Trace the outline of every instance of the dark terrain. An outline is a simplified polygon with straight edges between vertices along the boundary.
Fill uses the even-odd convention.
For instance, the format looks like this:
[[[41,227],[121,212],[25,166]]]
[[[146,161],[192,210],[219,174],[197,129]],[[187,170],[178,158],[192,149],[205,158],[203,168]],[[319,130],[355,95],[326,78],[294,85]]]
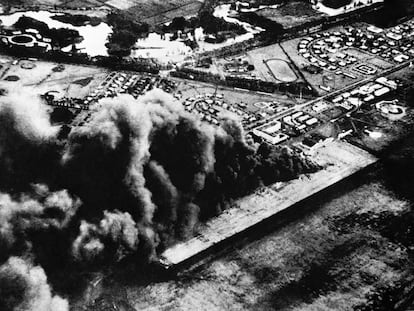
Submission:
[[[117,305],[122,310],[197,310],[381,310],[386,311],[393,310],[396,305],[402,307],[395,310],[405,310],[410,301],[411,296],[406,293],[413,285],[414,215],[412,208],[414,197],[414,136],[407,139],[377,167],[370,172],[343,183],[319,198],[307,202],[311,211],[304,217],[293,221],[258,240],[235,248],[195,271],[185,272],[177,278],[161,281],[148,281],[128,270],[129,282],[125,281],[125,273],[120,273],[124,281],[117,281],[118,277],[105,278],[95,287],[91,286],[87,294],[74,305],[79,305],[86,302],[89,307],[96,306],[98,311],[104,306],[113,311]],[[74,306],[73,310],[83,310]]]

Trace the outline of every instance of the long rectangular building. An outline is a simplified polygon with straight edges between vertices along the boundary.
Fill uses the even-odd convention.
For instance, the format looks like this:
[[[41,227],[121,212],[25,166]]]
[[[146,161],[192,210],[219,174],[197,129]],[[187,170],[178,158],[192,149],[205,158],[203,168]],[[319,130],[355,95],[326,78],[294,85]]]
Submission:
[[[346,142],[340,141],[331,141],[318,148],[312,158],[325,168],[317,172],[309,175],[303,175],[299,178],[288,182],[274,184],[259,190],[253,194],[238,200],[235,206],[226,210],[218,216],[210,220],[203,226],[198,235],[186,241],[177,244],[165,250],[160,257],[160,262],[166,269],[190,265],[205,256],[220,244],[237,235],[290,208],[304,200],[369,166],[377,162],[377,158],[365,151]]]

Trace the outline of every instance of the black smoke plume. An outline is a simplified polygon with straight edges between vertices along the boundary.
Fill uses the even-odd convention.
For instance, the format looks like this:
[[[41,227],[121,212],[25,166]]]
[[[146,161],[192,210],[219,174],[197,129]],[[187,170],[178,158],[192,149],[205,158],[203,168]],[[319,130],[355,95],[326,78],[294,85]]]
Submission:
[[[34,234],[38,233],[49,234],[54,231],[61,231],[67,228],[72,219],[75,215],[80,205],[79,199],[73,197],[65,190],[54,192],[50,192],[47,186],[41,185],[34,185],[30,194],[22,194],[17,198],[13,198],[8,194],[0,193],[0,261],[5,260],[11,255],[23,255],[32,251]],[[42,245],[47,248],[50,245]]]
[[[318,167],[309,160],[287,148],[277,148],[262,144],[258,149],[245,144],[243,130],[238,121],[229,116],[223,116],[221,127],[217,128],[204,123],[184,110],[181,104],[165,93],[155,90],[137,100],[128,95],[103,100],[87,115],[80,115],[71,128],[65,128],[66,134],[62,135],[61,129],[51,125],[46,109],[33,95],[26,98],[13,95],[1,98],[0,107],[0,263],[4,263],[4,275],[9,275],[16,265],[26,267],[25,273],[38,269],[13,256],[28,257],[44,268],[53,284],[75,270],[97,269],[131,256],[152,261],[159,251],[178,240],[191,237],[200,222],[218,214],[236,199],[253,191],[258,187],[278,181],[294,178],[300,174],[315,171]],[[30,279],[19,274],[21,286],[11,293],[6,303],[12,305],[27,294]]]
[[[59,129],[51,125],[49,121],[49,116],[45,107],[37,97],[29,94],[16,94],[12,93],[5,97],[0,97],[0,190],[4,189],[8,191],[19,191],[26,190],[31,183],[36,182],[41,182],[53,178],[50,174],[57,170],[53,164],[58,162],[58,148],[55,143],[55,137]],[[48,166],[50,170],[43,170]]]
[[[7,262],[0,266],[0,310],[5,311],[69,311],[69,306],[67,300],[53,294],[52,290],[47,282],[47,277],[43,269],[38,266],[34,266],[29,262],[21,258],[15,257],[10,257]]]

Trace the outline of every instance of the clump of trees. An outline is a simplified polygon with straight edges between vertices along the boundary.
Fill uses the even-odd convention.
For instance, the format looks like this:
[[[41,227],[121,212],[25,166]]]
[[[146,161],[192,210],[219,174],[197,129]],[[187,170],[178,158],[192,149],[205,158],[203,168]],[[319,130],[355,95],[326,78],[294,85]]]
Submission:
[[[238,35],[246,33],[244,27],[238,24],[228,22],[222,18],[214,16],[212,12],[208,11],[201,11],[197,17],[192,17],[187,19],[184,17],[178,17],[174,18],[172,22],[168,25],[163,25],[163,32],[170,32],[183,31],[187,29],[194,29],[200,27],[202,27],[205,33],[210,34],[216,35],[222,32],[232,32]]]
[[[212,34],[216,34],[220,32],[226,31],[230,31],[238,34],[242,34],[247,33],[243,26],[234,23],[230,23],[226,21],[222,18],[216,17],[210,12],[204,11],[199,14],[200,26],[203,27],[205,33]]]
[[[102,21],[99,17],[92,17],[85,15],[77,14],[73,14],[75,15],[64,13],[66,14],[60,15],[55,15],[51,17],[53,19],[61,22],[70,24],[74,26],[81,26],[90,25],[95,26],[99,25]]]
[[[46,23],[42,22],[30,17],[23,16],[13,25],[17,29],[23,30],[30,29],[37,29],[42,36],[47,37],[51,39],[54,46],[59,48],[63,48],[70,45],[75,43],[81,39],[79,32],[75,30],[66,28],[50,28]]]
[[[389,27],[395,24],[399,19],[403,17],[414,13],[414,2],[410,0],[384,0],[383,7],[382,9],[375,12],[367,17],[367,21],[383,28]]]
[[[336,9],[346,6],[352,3],[352,0],[323,0],[322,2],[325,6]]]
[[[279,23],[271,20],[263,16],[259,15],[255,12],[243,12],[238,14],[241,20],[248,23],[266,30],[266,34],[270,36],[280,35],[284,33],[284,27]]]
[[[107,17],[107,23],[113,28],[113,33],[110,35],[108,43],[106,45],[108,49],[108,53],[113,56],[122,57],[129,56],[131,52],[132,47],[134,46],[138,39],[147,36],[149,31],[149,26],[145,23],[138,23],[134,21],[124,13],[110,13]]]
[[[68,124],[71,122],[72,122],[76,115],[69,109],[65,107],[55,107],[51,113],[50,116],[51,121],[54,123],[61,123]]]

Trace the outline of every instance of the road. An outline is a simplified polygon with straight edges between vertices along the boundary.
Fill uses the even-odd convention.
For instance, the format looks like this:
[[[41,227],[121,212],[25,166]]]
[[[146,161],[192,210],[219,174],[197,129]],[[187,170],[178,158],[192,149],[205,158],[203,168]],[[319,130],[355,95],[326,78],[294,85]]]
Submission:
[[[304,103],[303,104],[299,104],[294,107],[288,109],[276,115],[271,116],[255,124],[249,125],[249,131],[265,123],[275,120],[281,119],[284,117],[294,113],[295,112],[300,111],[307,107],[315,104],[326,99],[339,95],[363,85],[376,80],[381,77],[386,76],[403,69],[409,66],[412,62],[412,60],[403,63],[377,74],[373,76],[356,82],[347,86],[346,86],[339,90],[334,91],[314,99]]]

